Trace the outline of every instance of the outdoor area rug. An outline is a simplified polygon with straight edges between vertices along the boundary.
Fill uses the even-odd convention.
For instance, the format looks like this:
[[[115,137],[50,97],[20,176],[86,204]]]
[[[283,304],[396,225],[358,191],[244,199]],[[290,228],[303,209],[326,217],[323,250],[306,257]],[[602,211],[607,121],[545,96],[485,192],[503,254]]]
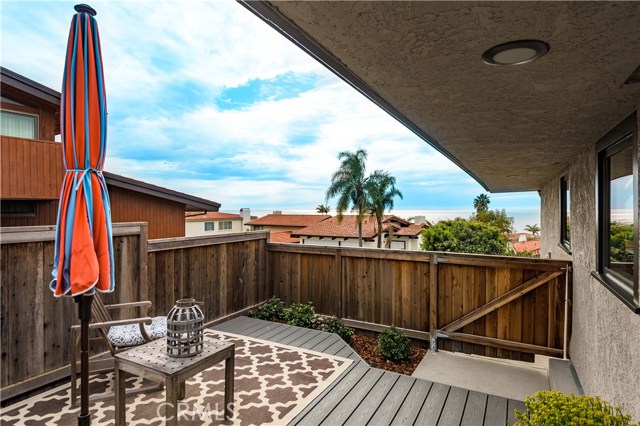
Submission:
[[[188,380],[186,384],[186,398],[179,402],[178,424],[183,425],[213,425],[217,424],[258,425],[267,424],[284,425],[290,421],[345,371],[352,361],[347,359],[258,339],[207,329],[206,334],[216,339],[235,343],[235,417],[231,422],[223,419],[224,397],[224,361]],[[4,425],[76,425],[79,408],[70,406],[70,385],[66,384],[2,409],[0,421]],[[164,425],[165,394],[164,390],[138,394],[126,397],[127,425]],[[92,425],[113,425],[115,411],[113,397],[105,400],[90,403]],[[90,390],[91,394],[112,393],[112,383],[113,373],[92,375]],[[136,377],[129,377],[127,381],[127,389],[139,388],[152,383]]]

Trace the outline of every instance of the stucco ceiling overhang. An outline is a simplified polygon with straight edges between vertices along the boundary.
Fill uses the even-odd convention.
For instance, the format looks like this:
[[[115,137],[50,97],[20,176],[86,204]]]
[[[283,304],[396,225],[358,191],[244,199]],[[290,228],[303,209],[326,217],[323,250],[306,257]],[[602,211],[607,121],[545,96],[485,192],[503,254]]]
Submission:
[[[640,64],[640,2],[393,2],[344,1],[258,2],[240,2],[351,84],[464,169],[484,186],[494,192],[537,190],[552,177],[558,175],[577,155],[640,106],[640,84],[623,84]],[[530,64],[502,67],[485,65],[481,59],[482,52],[495,45],[518,39],[540,39],[552,47],[547,55]]]

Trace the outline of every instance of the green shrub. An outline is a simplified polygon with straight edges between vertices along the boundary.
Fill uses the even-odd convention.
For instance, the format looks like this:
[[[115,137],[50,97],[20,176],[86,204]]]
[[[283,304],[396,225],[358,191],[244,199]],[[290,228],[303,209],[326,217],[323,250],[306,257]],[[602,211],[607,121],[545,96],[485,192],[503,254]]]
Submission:
[[[311,327],[317,330],[332,333],[338,334],[345,342],[350,343],[351,337],[354,333],[354,329],[351,328],[343,324],[341,320],[334,316],[329,316],[315,315],[311,321]]]
[[[383,331],[378,337],[378,349],[384,358],[393,361],[400,361],[408,359],[411,357],[411,344],[410,340],[402,331],[398,330],[395,326],[391,326]]]
[[[261,305],[256,308],[249,313],[249,316],[254,318],[271,321],[278,319],[283,319],[284,311],[284,304],[280,299],[276,297],[272,297]]]
[[[312,302],[309,302],[305,304],[292,304],[289,308],[284,310],[284,319],[289,325],[293,325],[301,327],[310,328],[313,318],[315,314],[315,310]]]
[[[597,397],[584,395],[578,396],[572,394],[566,395],[558,391],[541,391],[525,399],[526,413],[522,413],[516,410],[517,426],[571,426],[594,425],[609,425],[613,426],[640,425],[640,423],[631,423],[631,416],[623,414],[619,408],[611,405]]]

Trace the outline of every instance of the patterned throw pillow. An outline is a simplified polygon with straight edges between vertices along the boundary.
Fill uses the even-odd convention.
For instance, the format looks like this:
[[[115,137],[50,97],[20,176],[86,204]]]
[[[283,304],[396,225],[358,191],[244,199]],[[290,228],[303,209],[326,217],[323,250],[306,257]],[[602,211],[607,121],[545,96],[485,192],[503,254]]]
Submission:
[[[126,324],[128,325],[116,326],[111,327],[107,335],[108,338],[112,345],[116,347],[124,347],[141,345],[145,342],[139,328],[139,324]],[[166,318],[163,316],[153,317],[150,325],[145,324],[144,326],[147,333],[152,340],[155,340],[166,336],[167,325]]]

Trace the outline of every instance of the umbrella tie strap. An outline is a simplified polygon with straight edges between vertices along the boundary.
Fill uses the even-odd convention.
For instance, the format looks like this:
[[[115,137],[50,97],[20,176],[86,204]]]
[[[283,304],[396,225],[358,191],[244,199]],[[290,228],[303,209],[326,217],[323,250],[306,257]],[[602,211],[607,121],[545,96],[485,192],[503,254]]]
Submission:
[[[81,173],[77,182],[74,188],[75,191],[77,191],[83,182],[85,177],[87,173],[95,173],[101,178],[103,177],[102,172],[101,170],[98,170],[94,168],[88,168],[86,169],[68,169],[67,172],[70,173]]]

